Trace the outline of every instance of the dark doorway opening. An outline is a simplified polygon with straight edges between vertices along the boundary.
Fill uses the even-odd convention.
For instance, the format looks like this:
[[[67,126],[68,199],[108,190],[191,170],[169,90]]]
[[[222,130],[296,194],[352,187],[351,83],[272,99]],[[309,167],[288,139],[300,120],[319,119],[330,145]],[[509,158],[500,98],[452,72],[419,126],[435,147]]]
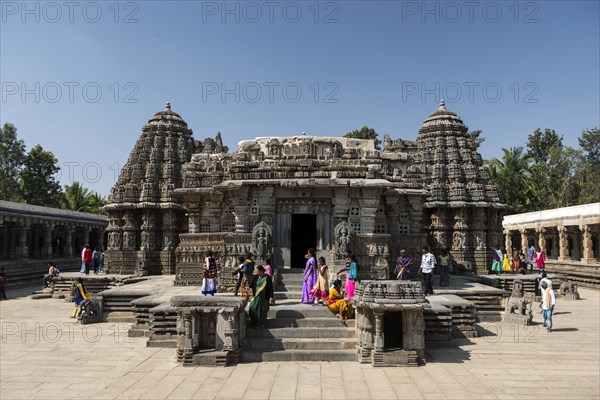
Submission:
[[[402,312],[384,312],[384,349],[402,349],[403,343],[403,335]]]
[[[291,242],[291,268],[304,268],[306,261],[304,257],[306,255],[308,248],[316,248],[316,214],[293,214],[292,217]]]

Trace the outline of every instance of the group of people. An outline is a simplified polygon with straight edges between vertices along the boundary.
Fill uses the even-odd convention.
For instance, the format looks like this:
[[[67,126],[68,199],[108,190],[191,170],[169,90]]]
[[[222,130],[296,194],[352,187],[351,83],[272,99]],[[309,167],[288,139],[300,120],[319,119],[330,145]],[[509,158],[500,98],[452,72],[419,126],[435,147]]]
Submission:
[[[342,281],[339,279],[334,280],[332,288],[329,284],[329,270],[324,257],[319,257],[317,263],[316,258],[316,252],[314,248],[309,248],[305,257],[306,261],[303,277],[302,297],[301,299],[302,303],[316,305],[320,304],[324,305],[339,318],[343,320],[354,318],[354,311],[349,301],[354,297],[356,284],[358,277],[358,264],[355,256],[350,249],[346,249],[345,256],[345,267],[340,270],[336,276],[338,277],[342,274],[346,273],[345,286],[342,290]]]
[[[506,250],[504,252],[498,247],[494,247],[492,255],[492,260],[491,271],[498,275],[508,272],[518,272],[522,274],[526,274],[528,270],[533,270],[534,266],[537,270],[538,274],[544,273],[547,256],[543,248],[536,249],[531,243],[524,251],[520,250],[520,251],[513,247],[510,256]]]
[[[93,265],[94,274],[96,275],[104,270],[104,253],[102,247],[98,246],[92,251],[89,244],[85,244],[81,254],[82,264],[81,272],[85,274],[85,275],[89,275],[90,269]]]
[[[421,264],[417,272],[421,277],[423,288],[425,294],[433,294],[433,276],[436,266],[438,267],[439,281],[440,287],[446,287],[450,285],[450,275],[453,270],[454,260],[449,250],[445,248],[440,251],[439,260],[433,255],[428,246],[421,247]],[[397,260],[395,270],[395,276],[397,280],[410,280],[410,268],[413,264],[413,260],[407,256],[406,250],[400,250],[400,256]]]

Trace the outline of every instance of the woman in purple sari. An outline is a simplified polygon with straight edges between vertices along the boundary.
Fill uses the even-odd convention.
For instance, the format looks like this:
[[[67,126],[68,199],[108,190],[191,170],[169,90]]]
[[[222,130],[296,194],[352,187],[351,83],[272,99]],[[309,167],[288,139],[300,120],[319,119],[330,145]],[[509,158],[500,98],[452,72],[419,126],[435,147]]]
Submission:
[[[302,302],[308,304],[312,304],[314,301],[314,297],[310,295],[311,289],[315,286],[317,278],[316,267],[316,252],[314,248],[310,248],[306,256],[307,260],[305,268],[304,275],[302,291]]]
[[[395,271],[396,279],[401,280],[409,280],[409,266],[412,265],[413,260],[406,255],[406,250],[401,250],[400,256],[397,260]]]

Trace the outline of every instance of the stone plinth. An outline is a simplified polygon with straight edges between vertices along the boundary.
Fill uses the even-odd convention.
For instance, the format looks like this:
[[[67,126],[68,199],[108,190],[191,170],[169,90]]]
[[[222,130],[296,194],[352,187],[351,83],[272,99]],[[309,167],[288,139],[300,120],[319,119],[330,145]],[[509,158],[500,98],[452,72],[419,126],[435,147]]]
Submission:
[[[356,309],[359,363],[370,363],[374,366],[414,366],[424,362],[425,340],[424,332],[425,328],[423,309],[428,306],[423,293],[420,282],[406,281],[362,281],[358,285],[353,303]]]
[[[246,313],[244,309],[247,304],[247,299],[230,297],[179,296],[175,296],[170,299],[171,306],[177,310],[177,360],[185,365],[215,365],[225,366],[231,364],[237,364],[241,349],[245,343],[246,329]]]

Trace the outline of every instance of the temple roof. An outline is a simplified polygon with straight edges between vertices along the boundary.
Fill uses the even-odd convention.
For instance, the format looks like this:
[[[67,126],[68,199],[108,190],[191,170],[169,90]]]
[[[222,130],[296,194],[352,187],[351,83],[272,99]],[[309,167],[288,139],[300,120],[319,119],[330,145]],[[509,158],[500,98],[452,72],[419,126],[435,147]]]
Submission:
[[[154,116],[149,119],[146,127],[158,127],[163,126],[170,129],[176,130],[180,130],[189,131],[188,125],[178,113],[172,111],[170,102],[167,102],[163,111],[160,111],[154,114]]]
[[[467,129],[462,120],[456,113],[446,108],[444,100],[441,100],[440,104],[437,110],[432,113],[424,122],[422,126],[419,130],[420,133],[427,133],[433,130],[457,130],[466,133]]]

